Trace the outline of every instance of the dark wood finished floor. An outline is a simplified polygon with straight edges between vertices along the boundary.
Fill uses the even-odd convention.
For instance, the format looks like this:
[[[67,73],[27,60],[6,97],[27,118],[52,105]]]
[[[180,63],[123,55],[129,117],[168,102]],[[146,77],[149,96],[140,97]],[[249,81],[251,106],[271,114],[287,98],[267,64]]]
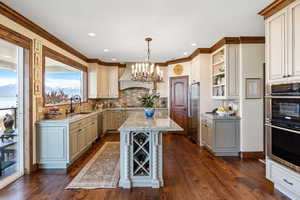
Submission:
[[[72,179],[88,161],[101,147],[105,141],[119,141],[118,134],[106,136],[102,141],[96,143],[81,159],[76,162],[68,174],[63,174],[59,171],[39,171],[31,175],[26,175],[7,187],[0,191],[0,199],[11,200],[21,200],[25,199],[32,200],[64,200],[68,199],[81,200],[144,200],[203,200],[207,199],[214,200],[223,200],[227,199],[242,200],[247,200],[258,199],[262,200],[281,199],[288,199],[278,192],[273,190],[273,185],[264,178],[264,165],[258,161],[254,160],[240,160],[236,158],[216,158],[207,152],[191,142],[183,136],[168,134],[164,137],[164,171],[165,187],[160,189],[142,188],[135,188],[131,190],[117,189],[75,190],[63,190]]]

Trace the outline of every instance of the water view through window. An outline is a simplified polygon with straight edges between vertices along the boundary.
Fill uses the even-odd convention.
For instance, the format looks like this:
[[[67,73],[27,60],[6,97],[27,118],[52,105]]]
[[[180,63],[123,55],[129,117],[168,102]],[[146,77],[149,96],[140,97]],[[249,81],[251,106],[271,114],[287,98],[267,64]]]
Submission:
[[[79,96],[83,97],[83,72],[77,69],[52,59],[46,57],[45,64],[45,89],[44,87],[45,95],[45,101],[46,105],[54,105],[65,104],[70,103],[70,98],[75,95],[79,95]]]
[[[6,180],[10,177],[20,177],[23,173],[23,124],[23,116],[22,112],[24,103],[22,96],[23,87],[24,49],[0,39],[0,187],[2,187]]]

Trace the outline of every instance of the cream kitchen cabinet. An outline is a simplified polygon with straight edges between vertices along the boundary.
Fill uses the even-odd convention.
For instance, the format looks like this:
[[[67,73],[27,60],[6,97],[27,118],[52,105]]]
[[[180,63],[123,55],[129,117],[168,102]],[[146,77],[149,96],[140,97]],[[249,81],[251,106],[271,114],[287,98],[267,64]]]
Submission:
[[[107,71],[108,75],[107,77],[108,79],[108,94],[109,98],[118,98],[119,96],[119,90],[118,73],[118,67],[108,67]]]
[[[201,118],[202,118],[201,123],[201,141],[202,145],[206,147],[212,153],[217,156],[238,156],[240,151],[240,118],[232,116],[226,117],[222,117],[210,114],[203,114]]]
[[[118,73],[118,67],[112,66],[101,66],[97,64],[91,64],[88,71],[89,83],[88,87],[89,93],[89,98],[118,98],[119,94]]]
[[[37,122],[37,161],[40,168],[60,168],[65,169],[69,167],[79,156],[85,152],[88,148],[97,138],[97,113],[94,113],[81,118],[69,120],[44,120]]]
[[[266,26],[266,58],[267,80],[269,83],[284,82],[299,80],[300,74],[300,56],[299,58],[300,50],[300,1],[298,0],[288,6],[272,16],[266,20],[265,24]]]
[[[212,66],[211,70],[212,80],[212,99],[239,99],[239,70],[240,66],[239,61],[239,44],[227,44],[212,53]]]

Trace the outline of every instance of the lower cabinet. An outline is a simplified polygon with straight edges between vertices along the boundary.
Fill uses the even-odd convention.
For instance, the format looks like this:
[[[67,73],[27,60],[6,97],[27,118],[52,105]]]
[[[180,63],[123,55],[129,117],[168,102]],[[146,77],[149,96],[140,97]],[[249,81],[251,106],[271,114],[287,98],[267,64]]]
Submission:
[[[205,147],[215,155],[218,156],[239,156],[240,150],[240,121],[239,117],[226,117],[222,118],[220,117],[216,117],[212,115],[202,115],[201,126],[201,144]]]
[[[111,109],[107,109],[102,112],[102,124],[103,128],[102,130],[104,135],[106,132],[113,131],[117,131],[124,122],[131,116],[137,114],[137,112],[139,112],[143,113],[145,111],[141,108],[132,108],[128,109],[124,108],[116,109],[117,108],[113,108]],[[156,115],[160,117],[167,117],[168,115],[168,109],[159,109],[157,110],[156,111]]]
[[[73,162],[83,153],[87,150],[90,145],[96,140],[98,136],[97,117],[97,113],[93,114],[72,122],[61,120],[43,120],[37,123],[37,160],[40,168],[65,169]]]
[[[266,175],[267,179],[268,179],[274,183],[274,187],[278,190],[286,195],[292,199],[300,199],[300,174],[295,171],[290,169],[287,167],[280,164],[275,161],[274,161],[267,157],[266,162]]]

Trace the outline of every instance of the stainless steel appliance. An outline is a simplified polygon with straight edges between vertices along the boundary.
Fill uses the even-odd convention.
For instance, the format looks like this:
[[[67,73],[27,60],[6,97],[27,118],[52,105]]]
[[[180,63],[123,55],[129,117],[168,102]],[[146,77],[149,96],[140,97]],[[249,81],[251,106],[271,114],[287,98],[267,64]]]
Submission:
[[[199,134],[200,118],[200,83],[198,82],[192,84],[189,89],[189,104],[188,109],[189,123],[188,136],[195,142],[199,144],[200,138]]]
[[[300,83],[295,83],[291,84],[273,85],[268,88],[270,93],[266,99],[266,125],[267,147],[267,154],[270,158],[295,170],[300,172]]]

